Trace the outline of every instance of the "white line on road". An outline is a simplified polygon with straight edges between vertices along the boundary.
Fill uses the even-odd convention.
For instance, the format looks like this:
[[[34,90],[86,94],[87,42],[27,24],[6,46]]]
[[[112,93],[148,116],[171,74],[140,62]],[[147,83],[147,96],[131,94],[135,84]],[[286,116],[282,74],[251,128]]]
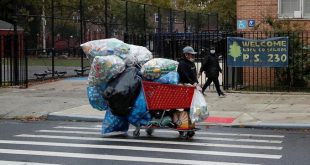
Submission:
[[[282,150],[282,147],[272,146],[266,146],[246,145],[242,145],[226,144],[208,143],[188,142],[165,141],[160,140],[160,141],[154,140],[150,140],[130,139],[125,139],[109,138],[105,138],[85,137],[65,136],[40,135],[36,135],[20,134],[22,135],[17,135],[15,136],[21,137],[40,138],[62,139],[73,140],[93,141],[99,141],[118,142],[135,143],[139,143],[158,144],[178,145],[195,146],[215,147],[231,148],[235,148],[252,149],[259,149]]]
[[[31,145],[48,146],[69,147],[91,148],[110,149],[126,150],[143,151],[155,152],[176,153],[190,154],[209,155],[223,156],[238,157],[258,158],[271,159],[279,159],[283,156],[279,155],[264,154],[246,153],[232,152],[210,151],[197,150],[181,149],[162,148],[156,147],[141,147],[131,146],[109,145],[104,145],[84,144],[66,143],[46,142],[24,141],[1,140],[0,141],[1,145],[2,144],[12,144]]]
[[[0,159],[0,165],[61,165],[59,164],[51,164],[41,163],[27,162],[13,161],[1,161]]]
[[[113,155],[97,154],[72,153],[66,152],[61,152],[41,151],[23,150],[5,149],[0,149],[0,153],[8,154],[29,155],[56,157],[79,158],[86,159],[111,160],[115,160],[122,161],[130,162],[128,161],[135,162],[140,162],[161,163],[173,164],[194,165],[199,165],[203,164],[214,165],[255,165],[253,164],[246,164],[238,163],[222,162],[202,161],[195,160],[175,159],[156,158],[144,157],[124,156]]]
[[[194,137],[194,139],[207,140],[224,141],[244,142],[262,143],[282,143],[282,141],[276,140],[272,140],[254,139],[245,139],[229,138],[225,138],[207,137]],[[37,130],[36,132],[54,133],[71,134],[76,134],[97,135],[101,135],[97,132],[80,131],[76,131],[58,130]]]
[[[286,136],[282,135],[273,135],[255,134],[250,134],[232,133],[227,133],[209,132],[202,132],[196,131],[195,133],[199,135],[215,135],[226,136],[230,136],[253,137],[260,137],[277,138],[283,138]],[[53,128],[60,129],[68,129],[85,130],[101,130],[101,126],[99,127],[76,127],[62,126],[58,126]],[[162,130],[156,129],[156,132],[174,133],[177,131],[167,130]],[[128,131],[132,131],[135,129],[131,129]]]

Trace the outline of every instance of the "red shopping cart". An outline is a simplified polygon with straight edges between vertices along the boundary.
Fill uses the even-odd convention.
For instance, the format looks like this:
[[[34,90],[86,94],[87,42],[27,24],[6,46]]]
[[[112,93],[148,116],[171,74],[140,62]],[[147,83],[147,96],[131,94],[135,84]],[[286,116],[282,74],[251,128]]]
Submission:
[[[179,85],[167,84],[156,83],[156,82],[143,81],[142,85],[147,105],[148,113],[150,113],[152,117],[152,120],[149,125],[142,127],[138,125],[133,133],[134,136],[140,136],[140,128],[144,128],[149,136],[151,135],[155,129],[160,128],[167,128],[177,130],[182,137],[190,138],[190,137],[194,136],[196,128],[194,123],[191,123],[189,112],[195,88],[194,86]]]

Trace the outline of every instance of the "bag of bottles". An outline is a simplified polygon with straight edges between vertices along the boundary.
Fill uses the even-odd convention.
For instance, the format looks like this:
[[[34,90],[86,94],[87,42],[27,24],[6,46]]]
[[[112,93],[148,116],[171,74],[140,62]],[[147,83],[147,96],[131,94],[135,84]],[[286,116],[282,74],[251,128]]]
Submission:
[[[88,78],[88,85],[90,86],[94,86],[102,84],[106,84],[111,78],[115,77],[119,74],[123,72],[125,69],[125,64],[123,61],[123,60],[116,56],[112,55],[108,56],[97,56],[95,57],[91,66],[91,67]]]
[[[143,65],[141,69],[141,74],[142,72],[143,77],[149,80],[153,80],[159,78],[162,74],[166,74],[172,71],[177,71],[178,62],[173,60],[162,58],[155,58],[151,60],[150,60]]]
[[[91,63],[95,57],[98,56],[103,56],[114,55],[118,56],[123,59],[125,58],[125,54],[128,54],[130,49],[128,45],[122,41],[115,38],[110,38],[106,39],[96,40],[89,41],[80,45],[86,55],[90,61]]]
[[[172,71],[166,74],[161,75],[160,78],[159,78],[154,81],[160,83],[165,84],[178,84],[179,82],[179,76],[178,72],[174,71]]]
[[[209,115],[209,112],[207,110],[207,104],[203,95],[198,89],[195,89],[191,105],[190,110],[190,115],[191,121],[192,123],[204,121]]]
[[[94,86],[88,86],[87,89],[87,93],[90,105],[95,109],[99,110],[100,111],[105,111],[105,110],[109,109],[107,101],[103,98],[102,93],[106,88],[106,84],[100,84],[102,85]]]

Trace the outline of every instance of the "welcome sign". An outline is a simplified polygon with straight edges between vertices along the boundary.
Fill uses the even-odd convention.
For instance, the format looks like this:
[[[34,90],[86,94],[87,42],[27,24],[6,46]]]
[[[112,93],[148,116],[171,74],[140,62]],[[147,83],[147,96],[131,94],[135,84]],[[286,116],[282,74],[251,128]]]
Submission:
[[[227,62],[228,66],[233,67],[288,67],[288,37],[277,37],[260,40],[256,40],[243,38],[239,37],[227,37]]]

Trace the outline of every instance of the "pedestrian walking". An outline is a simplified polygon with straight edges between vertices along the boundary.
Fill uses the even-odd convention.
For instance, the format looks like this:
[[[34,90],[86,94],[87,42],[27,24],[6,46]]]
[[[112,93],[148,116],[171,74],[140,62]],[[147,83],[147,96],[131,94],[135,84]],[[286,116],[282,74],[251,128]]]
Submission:
[[[210,54],[207,54],[203,61],[201,68],[200,67],[198,78],[202,75],[202,72],[204,72],[207,78],[207,80],[205,84],[204,84],[202,88],[202,92],[205,96],[205,93],[204,93],[207,87],[213,82],[216,88],[216,90],[219,96],[221,97],[226,96],[220,88],[219,79],[218,81],[219,73],[222,73],[222,70],[219,64],[219,60],[214,47],[211,47],[210,50]]]

